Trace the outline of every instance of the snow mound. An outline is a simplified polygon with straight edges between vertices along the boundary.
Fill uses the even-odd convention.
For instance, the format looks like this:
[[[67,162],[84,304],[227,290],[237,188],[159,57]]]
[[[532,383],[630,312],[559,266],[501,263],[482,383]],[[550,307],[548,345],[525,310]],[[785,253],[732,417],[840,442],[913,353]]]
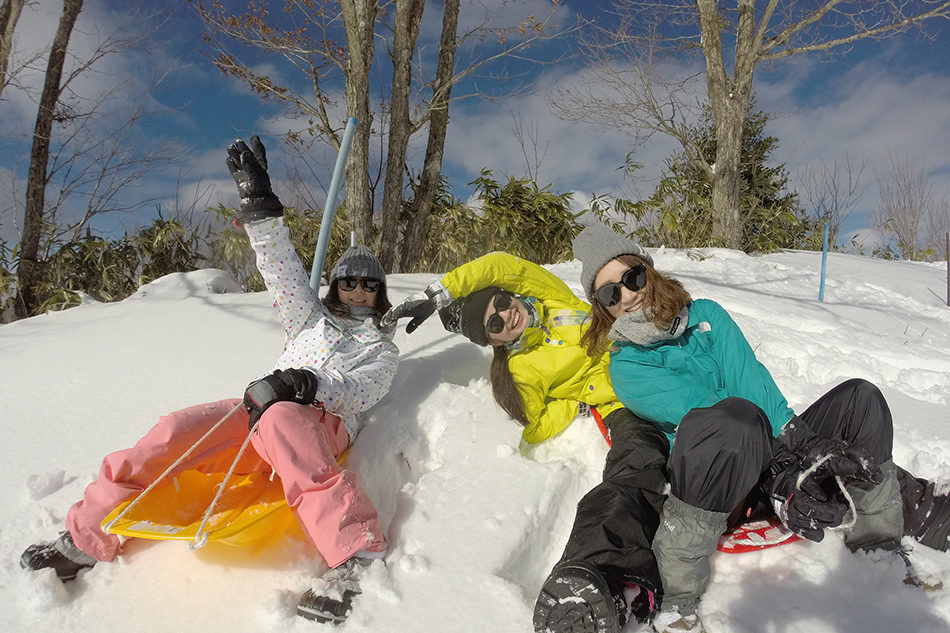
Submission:
[[[187,297],[243,292],[242,287],[230,273],[219,269],[204,269],[183,273],[173,273],[162,277],[140,287],[129,299],[139,299],[147,297],[162,299],[177,299]]]

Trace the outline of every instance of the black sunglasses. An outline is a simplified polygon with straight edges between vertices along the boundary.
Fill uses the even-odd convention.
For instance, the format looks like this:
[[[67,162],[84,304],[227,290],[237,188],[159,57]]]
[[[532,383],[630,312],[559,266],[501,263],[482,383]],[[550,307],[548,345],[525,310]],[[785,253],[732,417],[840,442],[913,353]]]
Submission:
[[[499,313],[510,308],[513,297],[512,293],[503,292],[495,295],[492,304],[495,311],[488,319],[486,323],[486,329],[489,334],[498,334],[504,330],[506,323]]]
[[[371,293],[377,292],[382,283],[381,280],[351,277],[343,277],[338,280],[338,284],[341,289],[348,292],[355,290],[359,284],[366,292]]]
[[[633,292],[641,290],[646,284],[646,268],[641,264],[636,264],[624,272],[619,282],[606,283],[594,292],[594,296],[600,303],[606,307],[610,307],[616,305],[621,299],[621,284]]]

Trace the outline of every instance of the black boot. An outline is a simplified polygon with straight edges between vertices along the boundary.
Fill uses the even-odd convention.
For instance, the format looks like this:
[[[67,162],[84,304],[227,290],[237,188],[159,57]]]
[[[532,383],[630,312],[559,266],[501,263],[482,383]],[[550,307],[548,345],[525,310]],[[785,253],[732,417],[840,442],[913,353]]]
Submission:
[[[327,584],[326,593],[318,593],[312,589],[308,589],[299,600],[297,608],[297,615],[307,619],[323,623],[330,623],[339,624],[343,622],[352,609],[352,601],[361,591],[358,578],[362,571],[372,563],[371,559],[354,557],[346,561],[341,565],[328,571],[323,578]],[[329,597],[331,592],[338,594],[339,598]]]
[[[93,567],[97,561],[77,548],[73,542],[71,535],[68,531],[63,531],[55,541],[38,543],[30,546],[21,555],[20,564],[24,569],[37,570],[48,568],[54,569],[58,578],[64,582],[75,579],[79,571]]]
[[[905,470],[897,468],[897,477],[900,484],[903,502],[904,534],[916,538],[921,544],[940,551],[947,551],[950,546],[950,497],[946,494],[937,494],[934,483],[921,478],[915,478]]]
[[[596,567],[588,563],[565,561],[556,565],[542,587],[535,607],[533,619],[535,633],[619,633],[627,617],[627,610],[621,590],[612,591],[604,574]]]

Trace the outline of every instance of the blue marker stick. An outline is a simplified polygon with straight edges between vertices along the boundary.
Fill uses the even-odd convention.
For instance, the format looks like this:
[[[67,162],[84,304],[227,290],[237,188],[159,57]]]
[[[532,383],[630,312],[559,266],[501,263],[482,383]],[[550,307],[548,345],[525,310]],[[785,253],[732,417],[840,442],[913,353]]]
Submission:
[[[335,209],[337,195],[344,176],[345,165],[357,124],[357,118],[350,117],[345,128],[341,144],[329,187],[314,257],[310,280],[310,286],[315,290],[319,290],[321,276],[323,271]]]
[[[822,258],[821,271],[819,297],[819,301],[823,302],[825,282],[828,247],[828,242],[829,230],[826,224],[824,228]]]

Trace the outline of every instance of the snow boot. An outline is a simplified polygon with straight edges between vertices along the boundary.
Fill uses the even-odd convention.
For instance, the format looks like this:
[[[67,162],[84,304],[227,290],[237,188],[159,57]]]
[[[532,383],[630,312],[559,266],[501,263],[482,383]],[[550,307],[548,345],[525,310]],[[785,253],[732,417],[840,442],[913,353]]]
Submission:
[[[681,614],[676,607],[668,610],[664,610],[655,617],[652,625],[656,633],[703,633],[704,629],[701,621],[695,613],[687,614]]]
[[[725,530],[729,513],[706,510],[689,504],[670,494],[665,501],[660,524],[653,541],[653,548],[659,568],[664,594],[662,606],[664,612],[676,611],[677,615],[694,613],[701,597],[708,585],[711,571],[709,557],[716,550],[720,537]],[[703,630],[686,628],[681,630]]]
[[[20,563],[22,568],[36,571],[41,569],[52,568],[61,581],[66,582],[75,579],[81,570],[92,568],[98,561],[79,550],[73,542],[71,535],[68,531],[62,531],[55,541],[38,543],[30,546],[21,554]]]
[[[535,607],[533,619],[535,633],[619,633],[627,618],[627,608],[622,592],[612,591],[604,574],[596,566],[583,562],[562,561],[555,566],[542,587]]]
[[[323,577],[327,589],[319,592],[309,588],[298,601],[297,615],[309,620],[325,623],[341,624],[351,611],[353,599],[362,592],[357,578],[374,560],[354,556],[337,567],[329,570]]]
[[[926,592],[933,592],[940,591],[943,587],[943,583],[938,579],[934,581],[924,580],[918,573],[910,558],[909,552],[903,549],[899,549],[895,552],[903,560],[905,567],[905,576],[903,583],[907,585],[919,588]]]
[[[898,482],[896,468],[893,461],[889,460],[880,466],[883,477],[881,482],[869,490],[865,490],[852,486],[847,489],[853,500],[856,515],[854,524],[844,537],[845,543],[852,551],[881,549],[886,550],[899,550],[904,526],[900,486]]]

